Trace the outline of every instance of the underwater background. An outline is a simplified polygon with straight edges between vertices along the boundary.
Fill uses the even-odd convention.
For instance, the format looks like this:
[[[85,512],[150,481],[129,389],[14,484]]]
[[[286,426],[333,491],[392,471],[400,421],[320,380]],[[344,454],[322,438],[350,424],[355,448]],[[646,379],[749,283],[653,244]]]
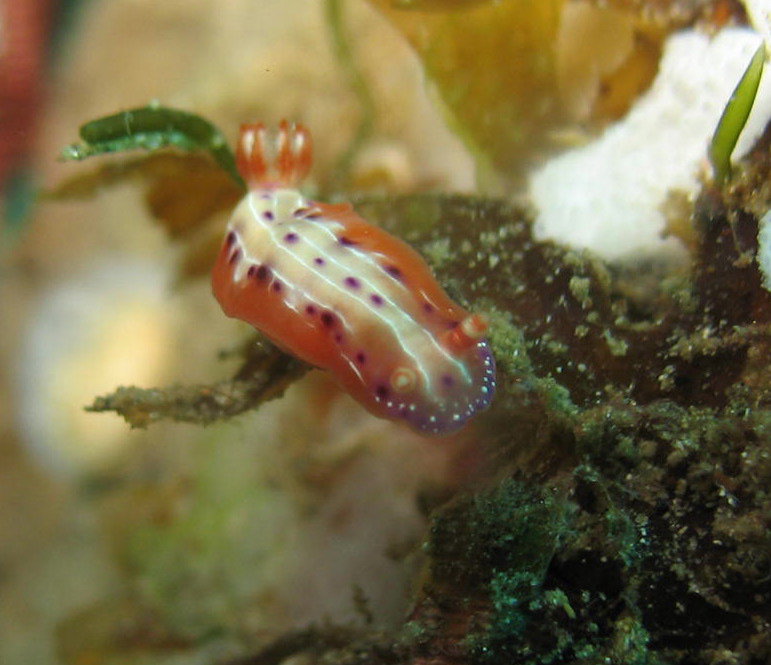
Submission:
[[[771,183],[771,89],[764,71],[771,9],[765,0],[79,0],[0,1],[0,664],[278,664],[282,663],[472,665],[523,663],[761,665],[771,662]],[[455,434],[430,438],[369,414],[325,374],[286,354],[249,326],[223,316],[208,280],[228,218],[244,191],[228,161],[242,122],[276,124],[283,118],[304,123],[314,136],[314,165],[303,191],[319,201],[351,201],[360,215],[417,248],[453,301],[487,317],[498,385],[494,403]]]

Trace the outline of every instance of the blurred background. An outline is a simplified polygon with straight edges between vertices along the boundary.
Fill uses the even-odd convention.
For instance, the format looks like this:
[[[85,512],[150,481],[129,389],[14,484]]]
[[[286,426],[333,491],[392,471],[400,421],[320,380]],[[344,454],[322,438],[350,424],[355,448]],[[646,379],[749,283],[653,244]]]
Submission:
[[[317,192],[388,194],[427,191],[478,193],[527,202],[537,214],[537,232],[618,260],[640,252],[682,261],[682,243],[661,236],[668,219],[661,208],[673,191],[686,200],[698,190],[710,134],[749,58],[768,31],[768,4],[713,1],[390,2],[386,0],[0,0],[0,663],[197,662],[234,654],[292,627],[323,620],[394,625],[404,615],[422,563],[419,547],[426,521],[421,499],[451,491],[473,467],[460,438],[441,447],[368,416],[315,372],[291,388],[286,397],[238,419],[206,428],[164,422],[133,431],[117,415],[86,413],[84,405],[124,384],[147,387],[223,380],[237,365],[221,355],[249,339],[248,327],[224,317],[211,296],[206,277],[182,275],[178,269],[195,237],[173,244],[145,206],[141,181],[129,179],[80,199],[49,201],[44,193],[90,165],[56,160],[88,120],[152,101],[194,112],[214,122],[232,143],[241,121],[295,119],[312,128],[316,162],[309,187]],[[769,118],[766,82],[751,126],[756,135]],[[670,168],[673,141],[684,158]],[[226,215],[211,220],[220,229]]]
[[[362,111],[339,58],[327,5],[316,0],[266,2],[193,0],[2,1],[0,8],[0,167],[2,218],[0,280],[0,663],[99,662],[150,653],[159,661],[203,648],[220,655],[291,627],[326,618],[362,621],[355,594],[368,598],[379,621],[399,619],[408,599],[410,565],[403,560],[421,534],[423,520],[413,500],[417,485],[444,474],[444,460],[414,445],[414,435],[382,443],[390,425],[373,420],[342,394],[310,410],[306,406],[331,390],[326,381],[312,376],[281,401],[230,423],[208,428],[160,423],[144,431],[131,429],[116,415],[86,413],[83,407],[121,385],[153,386],[223,380],[238,363],[217,358],[249,337],[248,327],[224,318],[204,277],[179,284],[176,273],[180,252],[145,209],[140,181],[128,181],[80,200],[45,202],[39,194],[90,165],[59,162],[60,149],[78,139],[78,127],[89,119],[156,101],[200,114],[216,123],[232,142],[241,122],[260,119],[272,124],[284,117],[304,121],[316,137],[316,177],[329,171],[353,140]],[[420,68],[406,43],[372,7],[345,2],[345,36],[369,45],[356,67],[382,71],[372,92],[388,110],[378,121],[377,136],[360,156],[355,176],[380,191],[409,189],[417,182],[465,189],[474,185],[471,161],[458,140],[446,129],[423,91]],[[423,461],[417,473],[405,473],[398,452]],[[410,134],[416,143],[409,151],[401,139]],[[321,428],[316,412],[327,414]]]

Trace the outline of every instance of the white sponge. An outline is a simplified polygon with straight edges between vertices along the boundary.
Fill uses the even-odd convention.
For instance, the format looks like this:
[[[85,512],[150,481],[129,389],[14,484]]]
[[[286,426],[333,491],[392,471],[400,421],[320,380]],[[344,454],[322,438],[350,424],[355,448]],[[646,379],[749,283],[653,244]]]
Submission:
[[[677,33],[668,39],[657,76],[650,90],[641,98],[624,119],[606,130],[601,137],[584,147],[570,151],[550,161],[530,178],[530,193],[538,213],[535,230],[537,236],[592,250],[609,259],[625,258],[676,249],[677,241],[660,238],[666,222],[661,208],[669,193],[675,189],[694,196],[701,187],[696,175],[706,162],[707,147],[724,107],[762,38],[756,31],[742,28],[726,28],[713,38],[694,30]],[[762,129],[771,114],[771,77],[764,75],[747,128],[751,132]],[[743,136],[734,157],[753,143]]]

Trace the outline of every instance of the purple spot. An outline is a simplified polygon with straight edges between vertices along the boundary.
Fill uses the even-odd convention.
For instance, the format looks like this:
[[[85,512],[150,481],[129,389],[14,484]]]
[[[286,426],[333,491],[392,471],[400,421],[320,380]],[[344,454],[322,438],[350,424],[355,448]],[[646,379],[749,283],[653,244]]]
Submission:
[[[380,399],[384,399],[388,397],[389,391],[386,386],[381,384],[376,387],[375,392],[376,396],[380,398]]]
[[[293,215],[298,218],[302,217],[307,213],[309,212],[309,208],[305,207],[301,208],[299,208],[294,211]]]
[[[232,264],[236,262],[239,259],[241,255],[241,250],[239,249],[235,249],[231,254],[228,260],[229,263]]]
[[[270,273],[270,269],[265,265],[261,265],[256,271],[256,275],[257,279],[262,280],[267,279]]]
[[[392,265],[384,266],[384,270],[391,276],[396,279],[401,280],[403,275],[399,267]]]
[[[256,274],[258,269],[255,265],[251,265],[248,269],[247,272],[247,276],[250,278],[254,278]]]
[[[316,307],[313,305],[307,305],[305,309],[305,310],[307,314],[312,316],[316,314]]]
[[[321,315],[321,320],[323,325],[327,327],[332,327],[335,322],[335,318],[334,314],[328,311],[324,311]]]
[[[449,387],[453,386],[455,382],[453,377],[449,375],[446,374],[442,376],[441,380],[443,385],[447,387]]]
[[[338,238],[340,245],[347,246],[353,246],[357,244],[357,243],[346,236],[342,236]]]
[[[364,352],[358,352],[355,357],[356,361],[360,364],[364,364],[366,361],[366,356]]]
[[[335,334],[334,339],[337,343],[341,343],[343,341],[343,337],[342,333],[339,333],[339,332]]]
[[[226,244],[229,248],[230,247],[235,243],[236,239],[236,234],[232,231],[231,231],[227,234],[226,239]]]
[[[384,300],[383,297],[378,294],[371,294],[370,299],[373,303],[374,304],[378,306],[382,306],[384,304]]]
[[[326,264],[324,263],[326,263],[324,259],[320,257],[318,257],[314,258],[314,264],[321,266]]]
[[[272,287],[273,291],[277,292],[281,291],[282,287],[282,285],[279,281],[275,281],[272,285]]]
[[[428,314],[430,314],[434,312],[434,308],[430,303],[426,302],[424,302],[423,307],[424,312]]]
[[[284,237],[285,242],[289,243],[293,243],[298,242],[299,238],[298,234],[292,232],[288,233],[287,233]]]
[[[273,212],[268,210],[263,212],[263,218],[270,221],[274,219],[274,214]]]
[[[313,212],[307,215],[306,214],[306,219],[311,220],[316,220],[322,217],[323,216],[319,213],[317,212]]]
[[[345,285],[351,288],[356,289],[360,288],[360,283],[358,279],[351,276],[347,276],[344,280]]]

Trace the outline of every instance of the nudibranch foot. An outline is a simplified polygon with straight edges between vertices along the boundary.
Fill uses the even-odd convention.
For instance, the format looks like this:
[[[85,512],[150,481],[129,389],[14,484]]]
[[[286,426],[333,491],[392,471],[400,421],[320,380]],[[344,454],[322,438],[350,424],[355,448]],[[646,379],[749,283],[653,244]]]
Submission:
[[[261,124],[243,125],[237,152],[237,165],[250,190],[234,211],[212,276],[213,292],[227,315],[246,321],[271,338],[278,346],[309,363],[331,372],[342,386],[369,411],[382,417],[404,422],[420,433],[445,434],[457,430],[478,412],[488,407],[495,392],[495,362],[485,335],[488,324],[484,316],[467,312],[447,296],[421,257],[405,243],[359,217],[349,204],[332,205],[309,200],[292,187],[307,174],[311,163],[311,138],[305,127],[284,122],[272,137]]]

